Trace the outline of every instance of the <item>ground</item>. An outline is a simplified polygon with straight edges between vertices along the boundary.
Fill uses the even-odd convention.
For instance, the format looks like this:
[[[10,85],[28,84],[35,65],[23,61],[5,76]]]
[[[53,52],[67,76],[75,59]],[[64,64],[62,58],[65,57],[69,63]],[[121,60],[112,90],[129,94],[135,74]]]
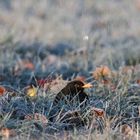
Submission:
[[[37,138],[44,139],[92,139],[96,137],[98,139],[128,139],[132,139],[139,139],[139,129],[140,79],[140,42],[139,37],[140,33],[139,26],[140,18],[139,14],[140,8],[140,0],[110,0],[106,1],[102,0],[72,0],[68,1],[62,0],[59,1],[55,0],[26,0],[22,1],[16,0],[1,0],[0,3],[0,96],[0,134],[3,139],[6,137],[13,139],[19,138],[24,139],[33,139]],[[77,78],[79,78],[86,82],[91,82],[94,86],[87,91],[89,96],[90,102],[86,108],[84,113],[89,121],[88,125],[69,130],[68,125],[58,121],[50,122],[49,115],[54,97],[66,84],[67,82]],[[37,113],[45,122],[39,121],[33,117]],[[98,110],[95,114],[95,108],[99,109],[104,112],[104,116],[100,116]],[[78,107],[66,110],[77,111]],[[93,110],[95,116],[89,114]],[[28,93],[29,88],[31,93]],[[92,121],[94,119],[94,124]]]

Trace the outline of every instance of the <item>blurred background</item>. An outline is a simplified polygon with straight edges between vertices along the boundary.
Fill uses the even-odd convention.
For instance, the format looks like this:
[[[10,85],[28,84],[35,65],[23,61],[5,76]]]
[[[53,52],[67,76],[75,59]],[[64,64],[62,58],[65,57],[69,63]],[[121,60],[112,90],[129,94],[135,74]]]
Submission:
[[[3,75],[7,72],[8,74],[21,76],[20,70],[22,72],[22,76],[27,63],[33,64],[31,68],[27,67],[27,69],[31,70],[36,76],[41,77],[48,75],[53,72],[53,73],[62,74],[64,78],[68,78],[74,74],[85,75],[89,75],[89,72],[93,70],[96,66],[103,65],[107,65],[114,69],[118,69],[122,66],[129,65],[135,65],[140,63],[140,38],[139,40],[140,32],[140,0],[75,0],[68,1],[64,0],[0,0],[0,61],[1,75]]]
[[[14,41],[33,41],[37,40],[42,42],[51,44],[60,42],[64,41],[77,44],[84,35],[88,35],[93,41],[97,38],[108,41],[108,40],[115,39],[123,38],[126,36],[138,36],[140,31],[139,30],[139,23],[140,19],[139,15],[140,5],[140,0],[110,0],[106,1],[102,0],[76,0],[78,1],[73,0],[69,1],[61,0],[23,0],[25,1],[19,0],[0,0],[0,31],[1,29],[0,38],[1,40],[10,35],[13,37]]]

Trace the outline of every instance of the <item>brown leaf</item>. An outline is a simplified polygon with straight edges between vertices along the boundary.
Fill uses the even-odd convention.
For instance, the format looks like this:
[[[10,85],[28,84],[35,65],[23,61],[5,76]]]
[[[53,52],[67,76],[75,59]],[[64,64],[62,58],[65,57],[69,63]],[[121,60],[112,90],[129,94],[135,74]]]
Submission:
[[[97,67],[95,71],[93,73],[93,77],[97,80],[99,80],[105,77],[109,77],[111,74],[111,70],[106,66],[99,66],[101,67]]]
[[[59,76],[58,78],[51,81],[52,82],[45,83],[44,87],[45,89],[49,89],[49,91],[52,95],[53,96],[54,96],[59,92],[67,85],[68,81],[61,79],[59,79]]]
[[[23,61],[22,64],[24,68],[25,69],[34,70],[34,64],[32,62],[28,61]]]
[[[6,128],[2,128],[0,132],[0,135],[8,139],[10,138],[8,137],[16,136],[16,132],[12,129]]]
[[[130,138],[133,138],[133,140],[136,140],[136,134],[130,126],[126,124],[125,124],[121,126],[120,127],[120,131],[123,135],[123,137],[125,140],[129,139],[130,140]]]
[[[133,73],[135,69],[134,66],[124,66],[126,67],[122,67],[121,70],[123,74]]]
[[[93,107],[92,110],[95,114],[96,117],[104,117],[105,113],[103,109]]]
[[[0,96],[3,96],[5,94],[6,90],[3,86],[0,86]]]
[[[25,119],[31,121],[31,120],[40,121],[44,124],[47,124],[48,123],[48,119],[46,118],[47,117],[42,114],[36,113],[34,114],[29,114],[25,116]]]
[[[138,82],[136,83],[140,85],[140,79],[139,79],[135,82]]]

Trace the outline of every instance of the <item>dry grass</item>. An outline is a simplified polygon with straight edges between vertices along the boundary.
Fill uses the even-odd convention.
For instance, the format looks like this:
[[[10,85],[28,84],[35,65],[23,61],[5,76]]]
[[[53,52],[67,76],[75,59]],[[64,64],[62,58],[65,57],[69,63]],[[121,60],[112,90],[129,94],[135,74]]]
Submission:
[[[74,139],[78,140],[89,139],[120,140],[124,139],[139,140],[139,111],[140,99],[139,95],[140,89],[140,85],[136,81],[140,79],[140,44],[139,37],[140,33],[139,26],[139,20],[140,0],[125,0],[121,1],[111,0],[107,1],[101,0],[77,0],[79,1],[72,0],[68,1],[62,0],[59,1],[55,0],[26,0],[22,1],[16,0],[1,0],[0,3],[0,85],[3,85],[8,91],[5,95],[0,97],[0,130],[4,127],[13,128],[16,134],[9,139],[43,139],[65,139]],[[86,81],[93,82],[94,87],[89,90],[90,103],[85,110],[86,117],[91,118],[89,112],[92,107],[102,108],[106,112],[105,119],[94,120],[84,127],[72,130],[66,131],[67,125],[57,121],[53,123],[49,121],[48,124],[42,124],[42,122],[34,120],[31,121],[18,118],[28,114],[39,113],[45,115],[47,119],[51,110],[53,98],[57,91],[60,91],[65,84],[66,80],[74,79],[77,75],[86,77]],[[112,71],[117,73],[116,77],[112,78],[112,82],[117,84],[115,91],[99,82],[95,82],[91,74],[95,68],[100,65],[106,65],[110,67]],[[38,97],[30,100],[25,94],[25,88],[32,84],[38,87]],[[51,80],[52,88],[50,83],[46,86],[47,91],[39,87],[37,80],[41,78]],[[35,68],[31,69],[26,69],[22,60],[31,62]],[[132,128],[124,126],[121,124],[129,124]],[[73,110],[71,111],[80,109],[78,107],[69,109]]]

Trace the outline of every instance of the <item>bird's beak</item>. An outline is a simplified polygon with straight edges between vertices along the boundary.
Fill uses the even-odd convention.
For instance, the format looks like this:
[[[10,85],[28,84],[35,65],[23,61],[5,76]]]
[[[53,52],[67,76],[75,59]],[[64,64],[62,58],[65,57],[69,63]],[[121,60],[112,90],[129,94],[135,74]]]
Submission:
[[[93,85],[89,83],[85,84],[84,83],[84,87],[83,85],[82,88],[89,88],[93,87]]]

